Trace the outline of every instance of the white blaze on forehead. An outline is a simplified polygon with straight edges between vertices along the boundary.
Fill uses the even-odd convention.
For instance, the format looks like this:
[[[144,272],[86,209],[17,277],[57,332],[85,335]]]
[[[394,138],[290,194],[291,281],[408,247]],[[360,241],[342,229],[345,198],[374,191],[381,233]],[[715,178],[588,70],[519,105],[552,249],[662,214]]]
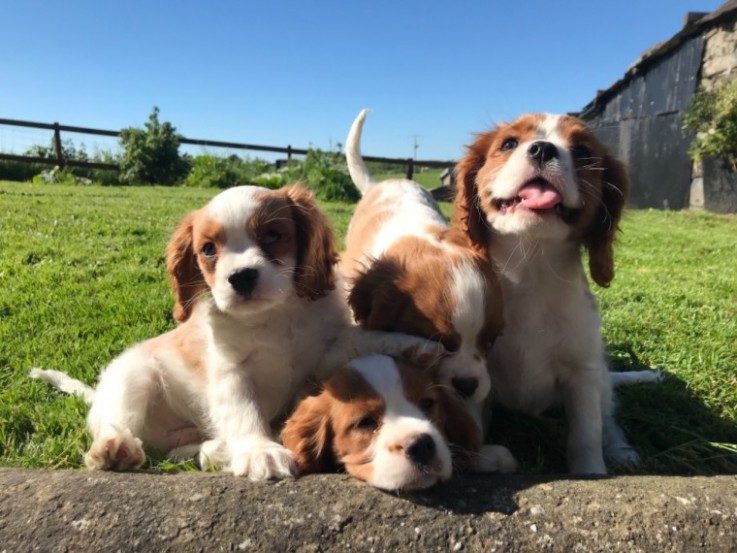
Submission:
[[[465,259],[463,262],[453,266],[452,276],[455,304],[452,320],[455,331],[461,336],[461,350],[470,350],[475,348],[477,337],[484,323],[486,294],[486,281],[474,263]]]
[[[560,131],[560,124],[561,116],[552,114],[544,114],[542,121],[538,125],[538,131],[541,138],[554,143],[566,143]]]
[[[207,215],[216,220],[224,226],[226,232],[240,230],[244,229],[245,223],[257,208],[264,193],[264,189],[254,186],[237,186],[229,189],[219,194],[213,198],[207,206]]]
[[[384,400],[385,408],[385,419],[406,416],[425,419],[420,410],[406,399],[400,373],[395,361],[391,357],[376,354],[363,357],[351,362],[352,366]]]

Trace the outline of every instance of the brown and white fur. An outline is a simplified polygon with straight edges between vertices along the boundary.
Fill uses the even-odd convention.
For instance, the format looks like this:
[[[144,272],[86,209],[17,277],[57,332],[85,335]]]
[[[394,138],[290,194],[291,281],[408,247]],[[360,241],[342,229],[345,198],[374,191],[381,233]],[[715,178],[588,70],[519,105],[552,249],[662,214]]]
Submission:
[[[280,419],[308,376],[340,366],[355,356],[375,351],[397,354],[418,341],[397,335],[362,332],[352,326],[343,294],[336,286],[334,235],[310,192],[297,185],[276,191],[250,186],[234,187],[219,194],[205,206],[187,215],[173,234],[166,253],[169,276],[176,299],[174,316],[181,324],[173,330],[129,348],[104,369],[94,390],[57,371],[33,370],[32,376],[50,381],[65,392],[81,393],[92,403],[87,422],[94,441],[84,460],[89,469],[127,470],[140,467],[145,461],[144,447],[157,449],[176,459],[198,454],[201,466],[219,466],[256,480],[293,475],[295,470],[293,455],[273,438],[269,424]]]
[[[375,355],[356,359],[325,382],[319,394],[304,399],[287,422],[282,433],[283,444],[294,452],[298,469],[303,473],[324,472],[342,469],[354,477],[384,490],[402,490],[426,488],[451,477],[453,469],[467,466],[479,450],[481,438],[479,429],[455,393],[439,383],[433,371],[384,356]]]
[[[354,122],[346,142],[346,153],[349,171],[362,196],[351,220],[346,238],[346,251],[342,256],[341,269],[350,288],[349,301],[357,321],[368,329],[401,331],[441,342],[450,353],[441,362],[441,377],[472,402],[481,402],[489,393],[490,383],[485,361],[489,348],[503,327],[501,291],[491,265],[485,256],[472,249],[465,234],[450,230],[437,204],[430,194],[414,181],[403,179],[392,179],[376,183],[372,179],[360,155],[360,137],[366,114],[364,109]]]
[[[605,456],[618,463],[637,463],[637,453],[630,447],[613,417],[612,376],[608,371],[596,300],[591,292],[582,263],[582,250],[587,250],[591,277],[598,285],[607,287],[614,276],[613,243],[630,185],[624,165],[609,154],[580,119],[570,116],[536,114],[524,116],[478,136],[457,168],[457,190],[454,225],[465,232],[479,248],[488,251],[501,278],[504,300],[505,333],[495,342],[488,360],[494,400],[510,408],[538,415],[555,404],[562,403],[569,423],[567,453],[570,472],[606,474]],[[658,377],[656,372],[635,373],[636,381],[650,381]]]

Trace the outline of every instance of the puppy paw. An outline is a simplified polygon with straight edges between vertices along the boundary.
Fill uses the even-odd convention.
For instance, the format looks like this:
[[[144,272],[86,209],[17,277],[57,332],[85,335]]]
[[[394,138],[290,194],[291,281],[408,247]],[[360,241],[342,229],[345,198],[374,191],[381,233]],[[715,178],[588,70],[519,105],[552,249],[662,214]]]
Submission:
[[[250,440],[244,441],[231,448],[230,470],[237,476],[248,476],[251,481],[264,481],[270,479],[280,479],[296,476],[297,470],[294,455],[288,450],[279,444],[269,440]]]
[[[407,336],[407,345],[402,351],[401,358],[410,363],[422,367],[430,367],[438,363],[443,357],[447,356],[447,352],[439,342]]]
[[[605,449],[605,457],[612,463],[618,465],[624,465],[635,466],[640,463],[640,458],[637,452],[630,446],[625,444],[615,447]]]
[[[121,430],[115,429],[96,438],[93,442],[92,446],[85,456],[85,464],[89,470],[108,470],[125,471],[139,468],[145,463],[145,455],[141,440],[133,436],[128,428]]]
[[[503,446],[486,444],[482,447],[473,468],[475,472],[486,473],[494,473],[509,474],[518,471],[518,462],[507,448]]]

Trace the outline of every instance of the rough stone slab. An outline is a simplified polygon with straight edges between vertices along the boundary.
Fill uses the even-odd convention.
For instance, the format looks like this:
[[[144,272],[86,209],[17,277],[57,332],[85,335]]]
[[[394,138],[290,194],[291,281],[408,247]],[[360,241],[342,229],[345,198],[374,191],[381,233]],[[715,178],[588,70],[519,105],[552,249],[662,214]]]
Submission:
[[[0,552],[61,551],[288,551],[303,552],[334,551],[580,551],[737,551],[737,477],[621,477],[606,479],[570,479],[563,477],[517,476],[466,476],[425,492],[399,495],[384,493],[342,475],[318,475],[278,483],[254,484],[227,474],[184,473],[166,474],[0,469]]]

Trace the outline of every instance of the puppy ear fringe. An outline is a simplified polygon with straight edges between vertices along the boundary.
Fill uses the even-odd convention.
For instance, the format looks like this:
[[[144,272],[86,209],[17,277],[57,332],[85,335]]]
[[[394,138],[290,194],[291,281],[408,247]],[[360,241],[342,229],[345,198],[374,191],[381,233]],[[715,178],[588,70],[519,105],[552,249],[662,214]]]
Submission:
[[[186,216],[176,228],[166,248],[166,262],[171,288],[175,298],[173,313],[174,319],[179,322],[184,322],[190,317],[198,296],[208,288],[198,265],[193,244],[193,224],[197,212],[193,212]]]
[[[614,267],[613,245],[619,226],[623,210],[628,200],[630,188],[630,180],[625,165],[619,160],[614,157],[607,155],[603,159],[604,168],[602,196],[598,212],[586,239],[585,243],[589,256],[589,268],[591,276],[595,283],[603,287],[608,287],[613,279],[615,274]]]
[[[485,216],[479,204],[478,189],[476,181],[479,170],[483,167],[487,153],[496,135],[496,130],[477,135],[476,140],[469,146],[466,155],[455,167],[457,188],[454,204],[453,226],[465,232],[470,239],[474,248],[483,252],[487,251],[490,235]]]
[[[292,415],[286,422],[281,434],[282,444],[294,454],[297,467],[300,474],[307,474],[325,472],[331,472],[334,466],[330,449],[331,433],[329,413],[330,403],[327,393],[323,392],[316,396],[309,396],[301,401]]]
[[[295,285],[298,296],[314,300],[326,296],[330,290],[335,289],[335,267],[338,261],[338,255],[334,233],[327,217],[318,206],[314,194],[299,183],[297,183],[281,190],[292,203],[292,212],[297,232],[298,254],[297,265],[295,273]]]

